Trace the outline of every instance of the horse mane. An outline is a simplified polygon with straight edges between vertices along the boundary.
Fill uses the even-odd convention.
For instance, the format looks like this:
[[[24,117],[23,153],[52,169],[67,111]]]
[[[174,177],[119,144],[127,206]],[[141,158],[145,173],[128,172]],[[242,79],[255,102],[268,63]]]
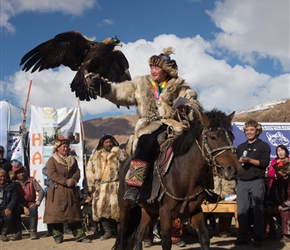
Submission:
[[[174,141],[172,146],[173,150],[175,156],[182,155],[188,152],[188,151],[192,145],[201,133],[203,129],[203,127],[201,123],[200,118],[196,117],[194,118],[197,118],[190,122],[190,126],[184,130],[183,130],[182,134],[177,137]],[[209,124],[208,129],[215,130],[219,128],[221,128],[227,131],[229,135],[230,139],[234,140],[234,135],[232,131],[232,126],[231,121],[225,113],[217,109],[212,109],[211,111],[207,111],[203,113],[209,118]]]
[[[212,130],[217,130],[217,128],[221,128],[226,130],[228,132],[232,132],[232,126],[231,121],[225,113],[219,110],[215,109],[214,109],[210,111],[206,111],[205,113],[209,119],[210,121],[210,123],[209,128]]]
[[[181,135],[180,135],[173,141],[172,148],[175,156],[182,155],[188,152],[190,148],[202,131],[203,127],[200,120],[199,115],[196,114],[193,121],[190,121],[190,126],[183,130]]]

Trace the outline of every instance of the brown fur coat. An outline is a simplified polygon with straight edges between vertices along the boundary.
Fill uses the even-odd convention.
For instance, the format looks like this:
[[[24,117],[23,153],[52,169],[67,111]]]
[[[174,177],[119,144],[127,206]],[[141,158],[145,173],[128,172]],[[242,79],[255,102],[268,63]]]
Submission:
[[[130,137],[130,142],[128,143],[129,149],[127,148],[128,153],[132,153],[136,148],[138,138],[144,134],[149,134],[158,129],[163,123],[173,127],[175,133],[180,133],[187,124],[180,122],[177,110],[172,109],[172,106],[180,96],[188,99],[187,106],[189,110],[188,116],[189,120],[193,120],[193,112],[198,112],[202,109],[197,99],[197,93],[193,90],[190,87],[183,78],[173,78],[168,81],[160,96],[159,102],[156,100],[153,89],[150,75],[142,76],[136,77],[132,80],[123,82],[121,84],[111,83],[111,90],[109,94],[104,97],[114,103],[121,106],[137,106],[137,111],[139,118],[135,127],[134,137]],[[154,117],[161,117],[161,119],[154,119]]]
[[[103,149],[97,151],[91,155],[86,168],[86,175],[88,188],[88,192],[93,194],[92,206],[93,214],[93,220],[98,221],[102,218],[113,219],[119,222],[119,210],[118,199],[119,177],[119,172],[120,160],[125,160],[125,155],[122,150],[118,147],[113,147],[110,153],[107,155]]]
[[[79,188],[75,186],[69,188],[66,184],[67,179],[74,179],[77,184],[80,178],[80,170],[78,166],[77,162],[74,157],[69,155],[66,159],[61,157],[55,152],[52,157],[47,161],[47,173],[48,177],[51,181],[48,190],[47,194],[45,210],[44,215],[44,223],[50,224],[51,223],[61,223],[66,222],[71,223],[78,222],[82,222],[82,217],[80,201],[80,192]]]

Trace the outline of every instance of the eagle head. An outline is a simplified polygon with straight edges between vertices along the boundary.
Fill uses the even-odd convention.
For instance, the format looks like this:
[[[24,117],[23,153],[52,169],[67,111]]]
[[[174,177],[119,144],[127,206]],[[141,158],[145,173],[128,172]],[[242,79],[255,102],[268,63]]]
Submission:
[[[122,48],[122,44],[121,42],[117,36],[116,36],[112,38],[106,38],[103,42],[104,44],[108,45],[121,46]]]
[[[116,36],[112,38],[111,37],[111,42],[116,46],[121,46],[122,48],[122,43],[121,42],[117,36]]]

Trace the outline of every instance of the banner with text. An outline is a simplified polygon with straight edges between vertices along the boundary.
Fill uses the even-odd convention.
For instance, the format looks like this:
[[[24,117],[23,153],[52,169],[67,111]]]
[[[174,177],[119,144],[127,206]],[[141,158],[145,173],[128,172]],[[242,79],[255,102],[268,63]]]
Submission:
[[[7,158],[11,160],[15,160],[20,161],[24,166],[25,164],[25,140],[22,136],[21,134],[11,134],[9,135],[8,148],[8,154]]]
[[[43,188],[46,189],[46,183],[47,177],[42,174],[42,169],[45,165],[47,161],[52,155],[54,141],[61,135],[67,138],[71,141],[70,148],[72,154],[76,156],[81,173],[81,177],[78,185],[82,186],[83,177],[84,177],[82,134],[81,129],[80,113],[78,108],[66,108],[56,109],[49,107],[39,107],[31,105],[31,110],[30,139],[30,175],[37,179]],[[43,202],[39,208],[39,231],[47,229],[43,223],[43,217],[45,202]]]
[[[271,160],[275,158],[276,156],[276,147],[281,144],[285,145],[288,149],[290,152],[290,123],[265,123],[261,122],[261,123],[263,130],[262,134],[258,137],[262,140],[266,142],[270,145],[271,149]],[[244,133],[243,128],[244,123],[239,122],[235,122],[234,124],[233,122],[233,131],[235,136],[234,145],[236,147],[247,140]]]

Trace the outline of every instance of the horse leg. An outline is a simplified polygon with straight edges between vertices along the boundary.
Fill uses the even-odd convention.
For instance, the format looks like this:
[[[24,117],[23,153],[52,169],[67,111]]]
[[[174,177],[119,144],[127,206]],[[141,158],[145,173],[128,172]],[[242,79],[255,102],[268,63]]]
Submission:
[[[171,236],[172,218],[171,213],[168,211],[163,207],[163,209],[162,208],[160,210],[160,222],[162,238],[161,244],[162,242],[162,249],[165,250],[170,250],[172,246]]]
[[[193,228],[196,229],[197,232],[199,237],[199,241],[202,250],[209,250],[210,241],[208,232],[207,228],[205,224],[204,217],[202,212],[199,212],[191,217],[190,219],[190,223]]]
[[[136,250],[142,250],[142,246],[144,235],[145,237],[146,230],[149,225],[151,225],[152,220],[151,219],[152,215],[147,212],[144,208],[142,208],[141,213],[141,220],[138,228],[137,239],[136,246]],[[151,226],[149,230],[152,229],[152,233],[151,233],[153,236],[153,230]]]
[[[114,249],[118,250],[122,250],[125,249],[126,243],[126,236],[128,228],[128,222],[130,214],[130,205],[123,202],[121,202],[120,205],[120,218],[119,231],[117,235],[115,244],[113,248]]]
[[[134,249],[136,241],[136,232],[139,225],[140,220],[141,216],[141,209],[139,206],[131,207],[131,204],[125,201],[122,201],[119,203],[120,207],[120,220],[119,231],[117,235],[115,243],[112,249],[115,250],[129,250]]]

